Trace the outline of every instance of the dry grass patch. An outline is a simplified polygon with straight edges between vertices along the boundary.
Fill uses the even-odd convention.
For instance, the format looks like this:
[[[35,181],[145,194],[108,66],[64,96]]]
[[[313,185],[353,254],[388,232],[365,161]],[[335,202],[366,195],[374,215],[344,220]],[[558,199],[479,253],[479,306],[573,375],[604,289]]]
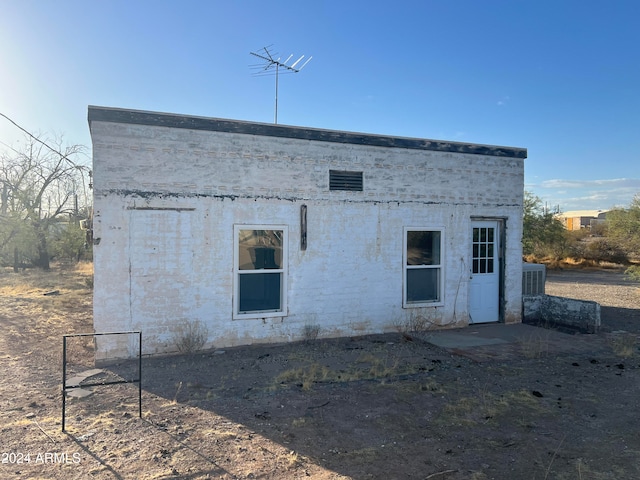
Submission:
[[[422,382],[418,387],[419,390],[423,392],[430,392],[436,394],[443,394],[447,391],[445,387],[440,383],[433,379],[430,379],[425,382]]]
[[[303,463],[303,459],[297,452],[293,451],[292,451],[288,453],[286,457],[287,469],[294,469],[300,467]]]
[[[304,390],[310,390],[314,384],[327,382],[340,383],[364,380],[384,380],[417,372],[419,368],[415,365],[401,365],[398,359],[377,356],[369,353],[361,355],[354,363],[337,370],[315,362],[297,368],[293,368],[283,371],[273,380],[278,385],[293,384],[301,385]]]
[[[360,449],[348,451],[343,454],[344,455],[351,458],[356,459],[361,462],[369,462],[375,460],[378,455],[379,457],[379,449],[376,447],[365,447]]]
[[[218,429],[212,428],[214,429],[206,429],[200,432],[202,436],[209,437],[214,437],[216,440],[221,441],[235,440],[239,437],[238,433],[231,430],[223,429]]]
[[[296,418],[292,420],[291,426],[295,428],[300,428],[305,426],[308,425],[309,421],[310,420],[305,417],[299,417],[301,418]]]
[[[481,389],[473,396],[456,396],[457,400],[446,404],[438,417],[437,422],[444,425],[474,426],[483,423],[487,423],[504,418],[533,418],[548,412],[548,408],[529,392],[524,390],[506,393],[499,396],[491,393],[487,390]]]
[[[278,375],[275,379],[275,382],[279,384],[296,384],[301,385],[304,390],[309,390],[313,385],[315,383],[323,381],[335,381],[337,377],[336,373],[332,371],[327,367],[316,363],[314,363],[308,366],[287,370]]]
[[[629,333],[622,334],[618,334],[610,338],[609,343],[610,346],[616,356],[627,358],[635,356],[638,352],[639,344],[637,336]]]
[[[549,337],[543,333],[536,333],[522,339],[517,342],[524,357],[531,359],[535,359],[545,357],[549,352]]]
[[[550,256],[540,257],[532,254],[523,256],[524,262],[531,263],[545,264],[549,270],[566,269],[574,269],[578,270],[595,269],[616,270],[622,268],[621,264],[610,261],[568,257],[562,258],[557,258]]]
[[[0,305],[7,314],[8,318],[25,319],[19,323],[24,327],[49,336],[58,334],[64,329],[67,334],[69,329],[68,314],[80,314],[86,318],[89,325],[92,306],[92,291],[86,285],[84,280],[92,275],[93,267],[92,263],[79,263],[75,267],[66,270],[56,267],[49,271],[31,270],[15,273],[10,269],[6,268],[0,271]]]
[[[32,424],[33,423],[30,419],[24,418],[19,418],[12,421],[5,421],[2,430],[6,429],[10,429],[18,427],[24,427]]]
[[[64,291],[75,290],[82,290],[86,289],[86,279],[93,276],[93,263],[80,262],[71,268],[63,269],[55,265],[48,271],[38,270],[34,269],[16,273],[9,268],[0,269],[0,290],[4,295],[31,296],[39,296],[47,292],[51,292],[57,290]]]

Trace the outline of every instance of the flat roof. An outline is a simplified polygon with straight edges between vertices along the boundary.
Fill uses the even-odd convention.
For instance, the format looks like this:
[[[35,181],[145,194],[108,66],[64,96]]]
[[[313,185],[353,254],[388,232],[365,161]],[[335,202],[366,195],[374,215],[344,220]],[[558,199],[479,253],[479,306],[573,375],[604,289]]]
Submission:
[[[523,148],[487,145],[382,135],[273,124],[175,114],[96,106],[88,106],[88,121],[91,128],[92,122],[106,122],[221,132],[337,143],[434,151],[507,157],[523,159],[527,158],[527,150]]]

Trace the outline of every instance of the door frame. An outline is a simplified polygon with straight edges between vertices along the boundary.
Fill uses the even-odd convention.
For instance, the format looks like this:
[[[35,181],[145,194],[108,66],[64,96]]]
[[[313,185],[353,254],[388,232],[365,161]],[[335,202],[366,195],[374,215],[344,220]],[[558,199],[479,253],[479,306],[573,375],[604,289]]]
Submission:
[[[469,264],[470,280],[471,282],[473,250],[472,248],[473,242],[473,222],[489,221],[497,223],[499,246],[497,253],[498,281],[498,321],[489,323],[504,323],[505,291],[505,263],[506,241],[506,217],[482,216],[470,216],[470,225],[468,237],[469,245]],[[469,315],[469,325],[474,325]],[[471,298],[469,296],[469,308]],[[469,294],[470,296],[470,287]]]

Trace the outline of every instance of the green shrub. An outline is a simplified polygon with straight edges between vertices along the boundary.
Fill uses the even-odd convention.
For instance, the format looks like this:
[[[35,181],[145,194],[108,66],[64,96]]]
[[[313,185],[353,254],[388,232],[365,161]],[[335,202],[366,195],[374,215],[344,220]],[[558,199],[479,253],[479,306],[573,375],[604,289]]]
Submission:
[[[603,261],[621,264],[628,263],[628,256],[621,248],[606,238],[599,238],[588,243],[583,255],[586,260]]]
[[[630,267],[625,271],[626,276],[631,280],[640,282],[640,265],[634,265]]]

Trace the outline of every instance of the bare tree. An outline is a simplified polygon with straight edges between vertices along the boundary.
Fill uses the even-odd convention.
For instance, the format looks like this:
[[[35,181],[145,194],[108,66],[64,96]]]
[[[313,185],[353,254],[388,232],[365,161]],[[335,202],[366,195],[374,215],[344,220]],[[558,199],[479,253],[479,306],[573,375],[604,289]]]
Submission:
[[[38,137],[28,136],[23,148],[5,152],[0,155],[0,215],[3,221],[3,228],[0,232],[0,247],[9,248],[13,245],[14,253],[14,266],[18,259],[20,249],[27,253],[31,248],[34,257],[30,261],[36,266],[48,271],[49,267],[48,235],[52,226],[59,222],[63,215],[77,215],[78,204],[75,197],[84,184],[84,173],[88,172],[88,168],[77,162],[77,157],[84,151],[84,147],[78,145],[54,148]]]

